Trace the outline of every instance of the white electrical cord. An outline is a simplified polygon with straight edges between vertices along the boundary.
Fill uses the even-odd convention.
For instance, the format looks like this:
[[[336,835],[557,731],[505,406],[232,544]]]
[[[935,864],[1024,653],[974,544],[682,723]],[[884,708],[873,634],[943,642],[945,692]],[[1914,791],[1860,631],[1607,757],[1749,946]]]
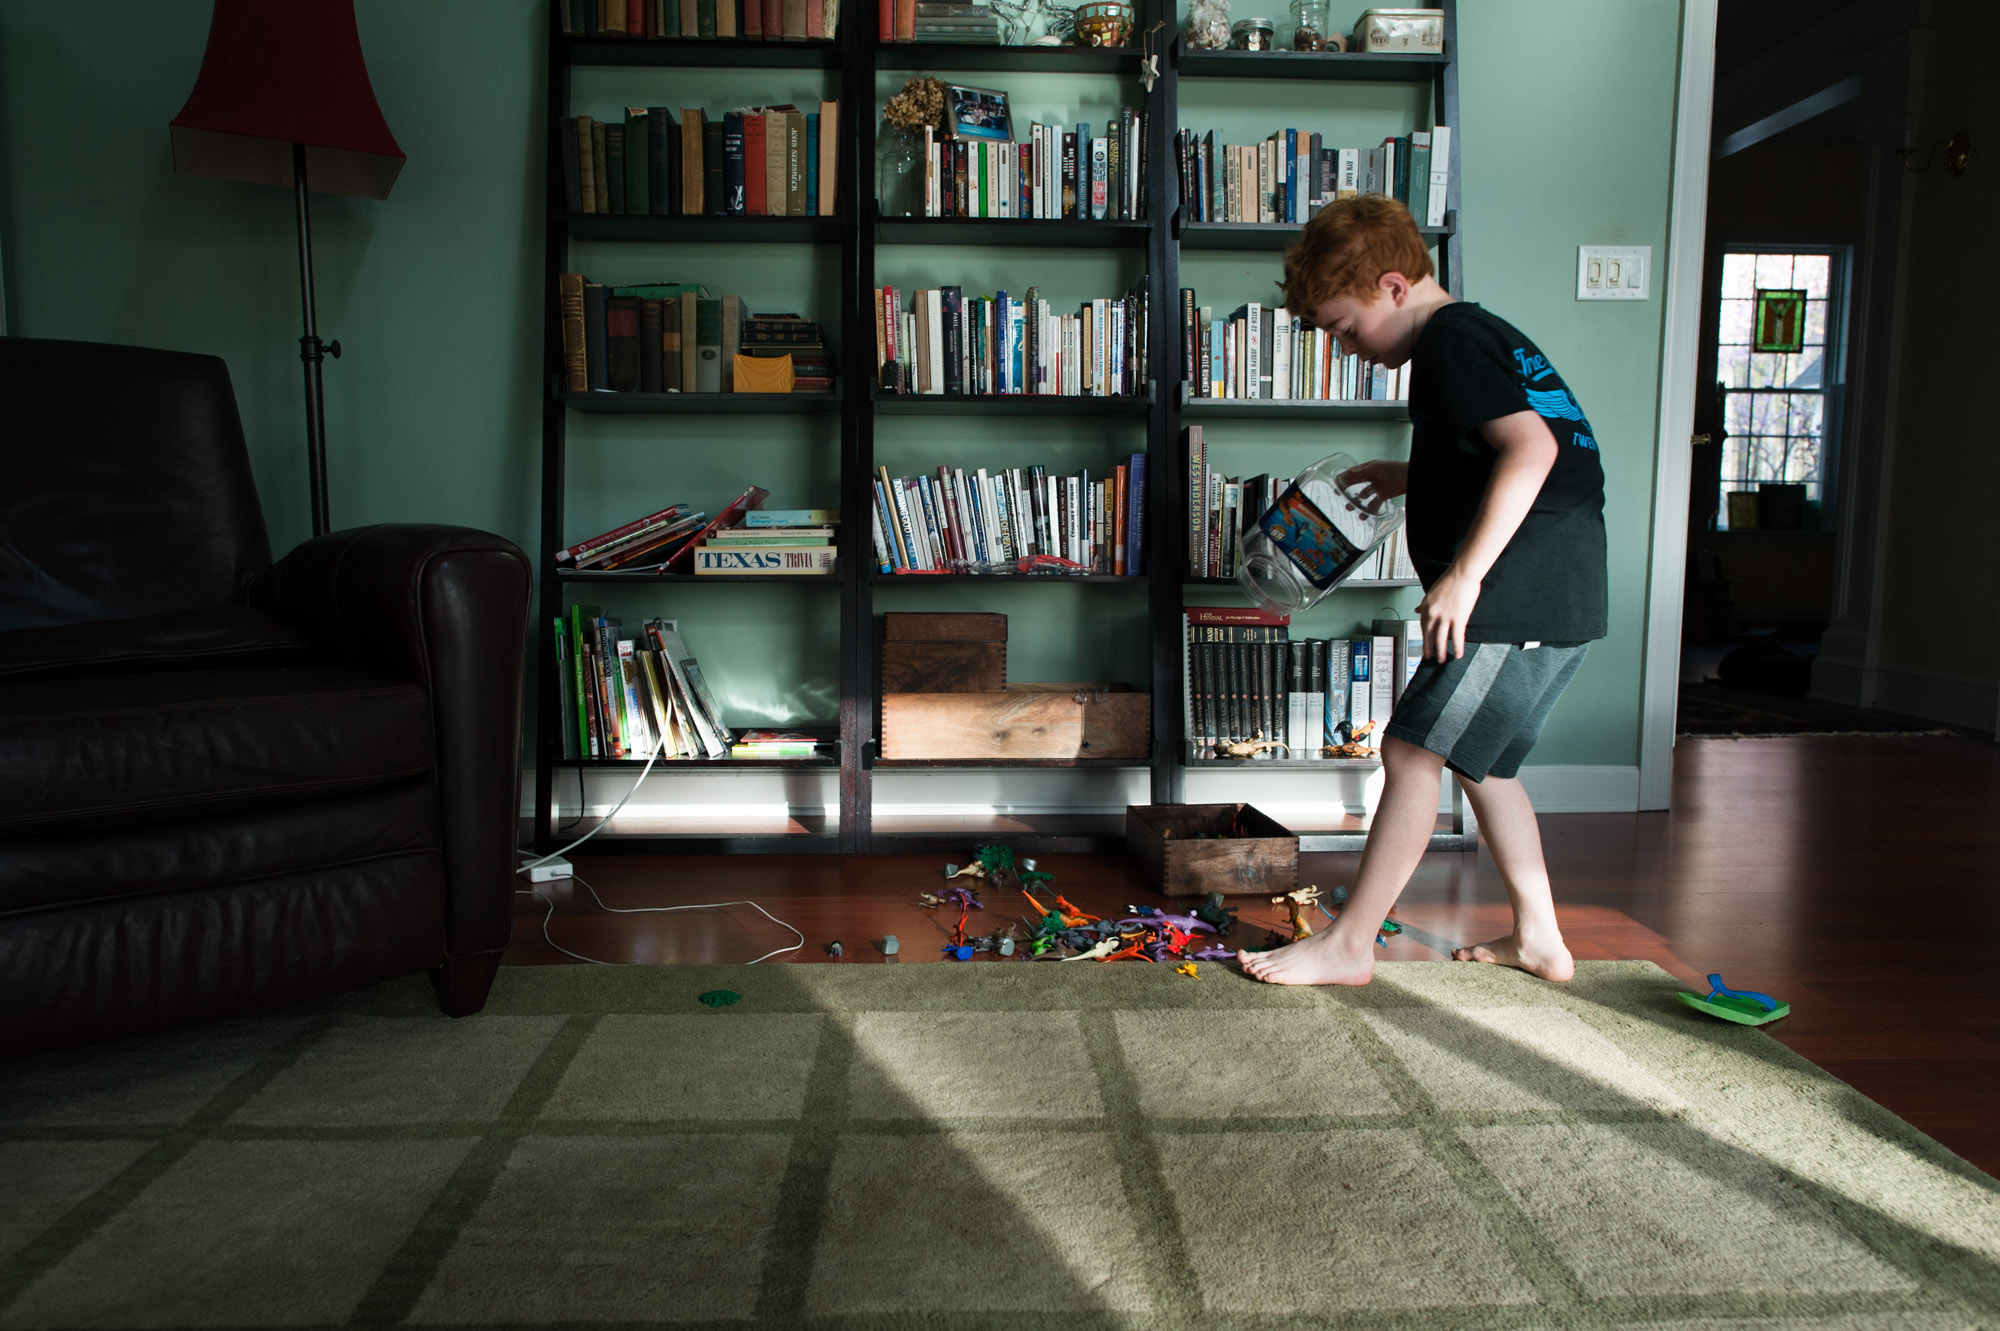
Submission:
[[[637,791],[664,749],[666,742],[664,735],[648,756],[645,764],[625,796],[594,826],[582,836],[557,850],[536,858],[531,857],[525,852],[518,852],[525,862],[518,867],[517,873],[526,874],[539,866],[561,857],[603,829],[616,815]]]
[[[716,903],[706,903],[661,907],[615,908],[606,906],[587,881],[572,874],[572,880],[584,886],[601,909],[611,913],[662,913],[696,909],[712,909],[735,905],[748,905],[795,935],[797,943],[768,952],[746,964],[755,964],[782,953],[800,950],[805,942],[802,933],[792,926],[778,919],[755,902],[746,900]],[[554,909],[553,899],[534,889],[516,889],[517,894],[524,893],[532,895],[544,902],[546,909],[542,927],[545,940],[549,946],[564,954],[585,962],[613,965],[646,963],[615,963],[577,953],[554,943],[548,928]]]

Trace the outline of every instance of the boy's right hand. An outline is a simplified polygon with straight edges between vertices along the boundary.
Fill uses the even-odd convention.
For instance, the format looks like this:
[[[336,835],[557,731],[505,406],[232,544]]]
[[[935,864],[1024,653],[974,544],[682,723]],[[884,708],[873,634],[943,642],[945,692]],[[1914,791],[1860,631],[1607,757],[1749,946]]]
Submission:
[[[1336,480],[1343,486],[1358,486],[1361,491],[1360,497],[1369,508],[1375,509],[1406,493],[1408,480],[1408,462],[1378,459],[1360,463],[1340,473]]]

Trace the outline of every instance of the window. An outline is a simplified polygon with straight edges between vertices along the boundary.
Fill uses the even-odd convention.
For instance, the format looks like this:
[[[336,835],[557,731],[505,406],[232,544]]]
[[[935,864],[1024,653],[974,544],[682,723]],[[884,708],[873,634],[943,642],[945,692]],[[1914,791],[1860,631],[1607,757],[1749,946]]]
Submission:
[[[1761,482],[1803,484],[1808,515],[1819,511],[1827,496],[1844,377],[1840,361],[1845,250],[1835,248],[1782,252],[1734,249],[1724,252],[1716,361],[1724,431],[1717,510],[1719,528],[1731,527],[1729,494],[1757,491]],[[1797,350],[1758,350],[1759,345],[1797,346]],[[1796,297],[1776,293],[1803,293],[1802,320]],[[1807,528],[1822,525],[1807,517]]]

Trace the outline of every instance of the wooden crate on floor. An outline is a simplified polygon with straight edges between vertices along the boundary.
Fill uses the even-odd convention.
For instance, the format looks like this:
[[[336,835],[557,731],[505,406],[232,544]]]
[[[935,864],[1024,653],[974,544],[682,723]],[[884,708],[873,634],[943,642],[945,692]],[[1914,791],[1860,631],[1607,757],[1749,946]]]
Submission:
[[[1126,824],[1127,849],[1154,885],[1167,896],[1200,896],[1208,893],[1282,895],[1297,887],[1299,837],[1252,805],[1216,804],[1128,806]]]
[[[1019,759],[1064,760],[1103,758],[1147,760],[1151,753],[1151,695],[1122,684],[1018,682],[992,692],[884,693],[881,699],[881,754],[885,760]]]

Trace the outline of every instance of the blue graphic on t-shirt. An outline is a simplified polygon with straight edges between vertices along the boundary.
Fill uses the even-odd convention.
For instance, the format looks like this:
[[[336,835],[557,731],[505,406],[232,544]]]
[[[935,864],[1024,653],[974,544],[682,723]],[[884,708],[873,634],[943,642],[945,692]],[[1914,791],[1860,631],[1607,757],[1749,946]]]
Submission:
[[[1548,377],[1553,371],[1545,357],[1538,354],[1531,356],[1527,354],[1524,348],[1515,348],[1512,353],[1515,358],[1525,380],[1532,382]]]
[[[1567,388],[1543,391],[1524,389],[1529,404],[1538,414],[1546,418],[1559,418],[1582,423],[1586,418]]]
[[[1600,451],[1596,440],[1588,435],[1580,432],[1574,432],[1571,439],[1572,443],[1578,446],[1584,447],[1592,451]]]

